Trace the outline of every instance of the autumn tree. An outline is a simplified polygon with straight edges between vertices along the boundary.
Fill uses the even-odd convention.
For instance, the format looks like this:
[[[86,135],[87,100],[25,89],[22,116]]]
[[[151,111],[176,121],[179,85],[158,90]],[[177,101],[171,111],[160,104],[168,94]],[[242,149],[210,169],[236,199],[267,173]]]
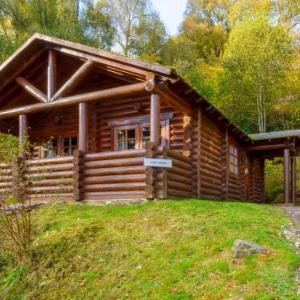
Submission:
[[[272,26],[266,18],[258,18],[244,21],[237,25],[232,31],[222,60],[224,68],[223,81],[223,93],[226,98],[223,109],[239,124],[248,124],[246,129],[256,129],[260,132],[265,132],[267,129],[267,122],[270,111],[277,100],[283,97],[289,82],[288,73],[292,66],[292,57],[293,49],[291,41],[287,32],[281,25]]]
[[[116,49],[125,55],[130,55],[144,58],[156,61],[159,57],[160,50],[166,38],[166,30],[164,25],[160,19],[158,14],[153,8],[150,1],[142,0],[108,0],[108,12],[112,20],[112,24],[114,32],[114,41],[116,45]]]
[[[102,48],[110,49],[112,42],[112,36],[111,21],[109,16],[105,11],[104,3],[100,2],[96,4],[91,0],[78,1],[70,0],[2,0],[0,7],[0,39],[1,43],[0,50],[0,59],[2,60],[12,53],[16,48],[35,32],[42,33],[73,41],[80,42],[90,45]]]

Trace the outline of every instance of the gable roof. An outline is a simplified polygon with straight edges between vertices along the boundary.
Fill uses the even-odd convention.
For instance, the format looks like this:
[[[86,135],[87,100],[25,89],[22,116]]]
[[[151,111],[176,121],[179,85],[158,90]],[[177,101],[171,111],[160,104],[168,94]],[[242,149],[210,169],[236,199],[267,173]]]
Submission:
[[[115,62],[118,66],[122,65],[146,71],[173,81],[170,87],[175,93],[193,103],[201,103],[205,113],[218,122],[220,122],[229,127],[232,133],[242,141],[247,142],[255,141],[255,135],[249,136],[232,123],[217,109],[211,104],[192,87],[179,75],[174,70],[167,67],[131,58],[118,54],[98,49],[77,43],[36,33],[30,38],[12,55],[0,66],[0,91],[15,78],[19,68],[26,63],[28,65],[32,61],[40,54],[47,49],[52,48],[63,49],[67,52],[71,53],[75,56],[79,54],[85,54]]]

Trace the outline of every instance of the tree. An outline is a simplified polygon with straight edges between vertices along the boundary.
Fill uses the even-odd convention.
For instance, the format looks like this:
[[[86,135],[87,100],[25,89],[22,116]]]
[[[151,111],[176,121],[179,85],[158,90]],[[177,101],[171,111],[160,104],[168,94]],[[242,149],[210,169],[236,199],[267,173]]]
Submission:
[[[145,0],[108,0],[108,12],[112,20],[112,24],[114,31],[114,41],[117,47],[124,55],[129,55],[148,58],[156,60],[159,54],[160,49],[166,38],[166,30],[157,13],[152,7],[150,2]]]
[[[267,19],[261,17],[259,18],[246,20],[238,24],[232,31],[223,58],[224,74],[222,79],[223,87],[222,91],[227,102],[224,108],[231,117],[240,124],[245,123],[252,129],[257,129],[261,132],[265,132],[267,128],[268,115],[273,105],[286,94],[286,87],[290,84],[288,76],[288,72],[292,67],[292,58],[293,48],[291,40],[285,29],[279,25],[274,26],[270,25]],[[232,115],[232,106],[236,106],[234,113]],[[227,105],[229,101],[231,105]]]
[[[87,44],[92,46],[110,49],[112,42],[112,34],[110,18],[105,12],[105,7],[100,0],[95,6],[94,1],[90,0],[79,1],[69,0],[2,0],[0,8],[0,40],[2,41],[0,51],[0,58],[2,60],[9,55],[22,43],[30,36],[36,32],[42,33],[57,37]]]

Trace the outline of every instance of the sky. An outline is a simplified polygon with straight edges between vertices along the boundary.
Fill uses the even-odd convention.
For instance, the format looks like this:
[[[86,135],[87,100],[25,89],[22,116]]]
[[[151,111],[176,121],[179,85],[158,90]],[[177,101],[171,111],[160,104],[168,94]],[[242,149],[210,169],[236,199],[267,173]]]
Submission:
[[[153,7],[158,11],[162,20],[166,25],[170,34],[172,35],[176,34],[178,30],[178,26],[179,26],[183,19],[183,15],[185,10],[187,0],[152,0]]]

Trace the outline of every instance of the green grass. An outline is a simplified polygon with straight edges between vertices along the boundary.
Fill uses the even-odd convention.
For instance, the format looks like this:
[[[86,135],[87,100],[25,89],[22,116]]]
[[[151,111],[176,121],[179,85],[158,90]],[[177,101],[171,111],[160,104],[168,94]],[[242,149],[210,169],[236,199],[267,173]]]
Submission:
[[[34,212],[36,232],[33,249],[34,261],[31,266],[14,267],[9,259],[0,254],[0,299],[232,299],[296,299],[294,274],[299,260],[294,253],[294,248],[281,236],[281,228],[290,222],[278,208],[269,206],[245,203],[186,200],[187,201],[167,201],[129,206],[111,206],[101,207],[60,205],[42,208]],[[231,248],[235,239],[246,239],[268,247],[268,253],[258,256],[251,256],[238,260],[233,259]]]

